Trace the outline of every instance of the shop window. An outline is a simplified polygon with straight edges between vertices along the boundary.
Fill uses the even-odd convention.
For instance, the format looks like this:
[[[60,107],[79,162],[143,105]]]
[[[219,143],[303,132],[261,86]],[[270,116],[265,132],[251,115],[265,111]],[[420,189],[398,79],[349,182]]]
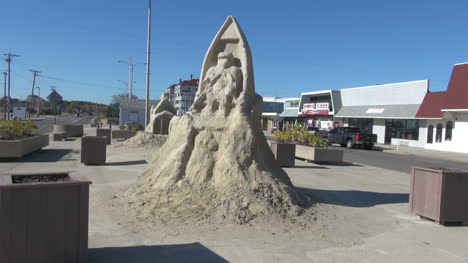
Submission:
[[[436,133],[436,142],[442,142],[442,135],[443,125],[439,123],[437,126]]]
[[[363,133],[367,133],[372,134],[373,130],[373,119],[361,118],[350,118],[348,123],[350,127],[355,127],[360,129]]]
[[[394,120],[392,121],[387,121],[386,127],[391,127],[391,138],[396,138],[410,140],[418,140],[419,138],[419,121],[417,120]],[[388,122],[392,122],[393,123],[388,123]]]
[[[452,121],[448,121],[446,125],[446,129],[445,140],[447,141],[451,141],[452,139],[453,122]]]

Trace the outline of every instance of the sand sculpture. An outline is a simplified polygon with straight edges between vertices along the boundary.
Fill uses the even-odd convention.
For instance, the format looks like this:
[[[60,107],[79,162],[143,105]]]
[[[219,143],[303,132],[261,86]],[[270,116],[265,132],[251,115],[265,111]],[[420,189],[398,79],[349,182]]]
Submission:
[[[236,20],[229,16],[214,39],[206,55],[202,68],[201,80],[194,104],[186,114],[172,119],[169,133],[166,143],[154,155],[149,169],[125,193],[125,199],[131,209],[140,219],[166,221],[200,221],[219,220],[239,223],[243,223],[262,218],[276,216],[284,218],[300,214],[306,202],[295,190],[287,174],[277,165],[260,126],[262,109],[262,97],[255,93],[251,52],[244,35]]]
[[[176,110],[170,102],[168,97],[166,93],[163,93],[160,102],[156,105],[151,108],[150,115],[150,121],[145,129],[145,132],[156,134],[168,134],[169,126],[171,119],[176,115]]]

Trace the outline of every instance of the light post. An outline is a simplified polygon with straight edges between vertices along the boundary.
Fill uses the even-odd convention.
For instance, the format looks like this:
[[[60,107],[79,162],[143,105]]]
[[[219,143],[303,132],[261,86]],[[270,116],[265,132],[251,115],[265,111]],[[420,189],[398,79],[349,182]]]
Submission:
[[[128,62],[124,60],[118,60],[118,63],[123,63],[128,65],[129,67],[129,80],[128,84],[129,88],[128,93],[129,99],[132,99],[133,83],[133,72],[135,64],[132,63],[132,59],[131,57],[129,62]]]
[[[147,36],[147,49],[146,70],[146,91],[145,112],[145,127],[148,125],[149,121],[149,103],[150,83],[150,59],[151,39],[151,14],[152,16],[151,10],[152,0],[148,0],[148,15]]]
[[[4,78],[4,98],[3,96],[4,104],[4,120],[7,120],[7,111],[8,113],[7,104],[7,75],[8,73],[7,72],[3,72]]]
[[[38,118],[40,115],[40,106],[41,102],[40,91],[40,87],[36,87],[37,90],[38,88],[38,101],[37,110],[38,108],[37,113]]]

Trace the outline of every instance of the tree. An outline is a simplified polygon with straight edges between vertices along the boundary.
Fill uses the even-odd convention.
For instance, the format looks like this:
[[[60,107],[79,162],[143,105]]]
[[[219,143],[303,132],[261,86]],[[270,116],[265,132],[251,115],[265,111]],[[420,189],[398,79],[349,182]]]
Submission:
[[[122,94],[117,94],[113,95],[111,100],[111,104],[115,104],[120,105],[120,102],[123,100],[128,100],[128,95],[125,93],[120,93]],[[134,95],[132,95],[132,99],[138,99],[138,97]]]

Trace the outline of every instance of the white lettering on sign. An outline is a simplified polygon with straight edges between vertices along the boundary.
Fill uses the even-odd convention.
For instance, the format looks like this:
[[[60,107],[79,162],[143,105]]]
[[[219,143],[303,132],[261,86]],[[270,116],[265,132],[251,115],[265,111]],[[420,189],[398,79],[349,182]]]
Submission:
[[[380,114],[384,112],[384,108],[369,108],[366,112],[366,113],[371,114]]]

